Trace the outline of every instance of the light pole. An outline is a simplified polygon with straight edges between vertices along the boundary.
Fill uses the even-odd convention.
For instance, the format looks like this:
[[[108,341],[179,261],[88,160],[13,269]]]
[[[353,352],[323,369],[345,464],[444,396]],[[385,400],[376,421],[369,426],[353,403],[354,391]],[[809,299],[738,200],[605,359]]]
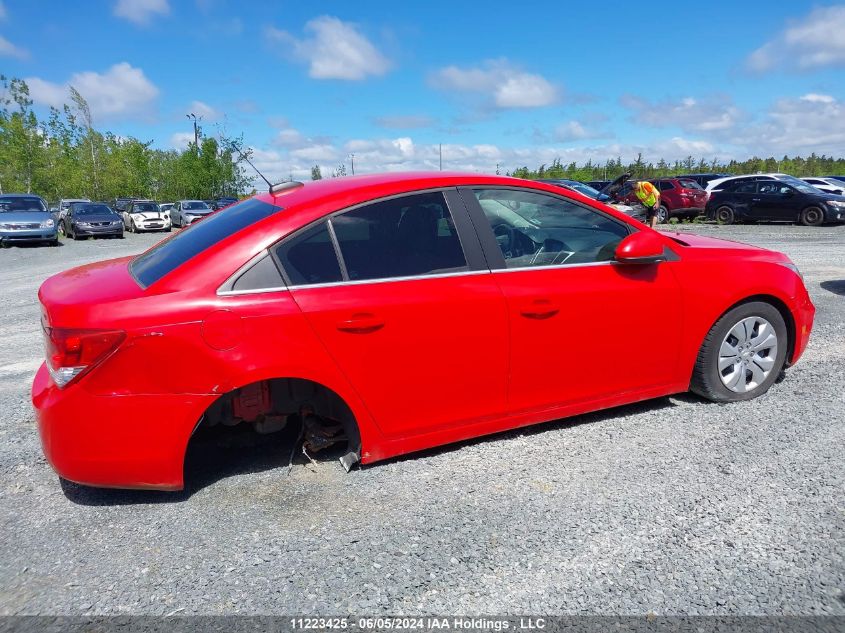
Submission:
[[[354,165],[354,153],[350,153],[349,155],[351,163],[351,175],[355,176]]]
[[[186,114],[186,116],[189,120],[193,118],[193,123],[195,142],[195,150],[198,154],[199,149],[198,146],[198,136],[199,132],[198,125],[198,120],[202,121],[202,116],[198,117],[193,113],[189,113],[191,114]]]

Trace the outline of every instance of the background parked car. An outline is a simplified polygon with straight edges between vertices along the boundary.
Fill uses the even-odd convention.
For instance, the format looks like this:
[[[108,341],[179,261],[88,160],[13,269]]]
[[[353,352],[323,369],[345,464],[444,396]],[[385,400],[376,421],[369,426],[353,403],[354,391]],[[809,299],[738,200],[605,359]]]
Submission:
[[[745,180],[727,184],[724,189],[713,193],[707,205],[707,217],[726,224],[744,220],[757,221],[782,221],[797,222],[810,226],[817,226],[827,222],[845,222],[845,196],[826,193],[800,181],[798,185],[779,180]]]
[[[722,178],[730,177],[730,174],[724,173],[696,173],[694,174],[683,174],[675,176],[673,178],[682,179],[686,179],[693,180],[699,184],[704,190],[708,183],[714,180]]]
[[[826,176],[826,178],[832,179],[840,181],[845,182],[845,175],[832,175],[830,176]]]
[[[722,191],[728,183],[776,180],[781,180],[795,185],[804,184],[801,180],[790,175],[782,173],[764,173],[760,174],[751,174],[731,176],[712,180],[707,184],[706,189],[709,198],[715,191]]]
[[[55,219],[57,223],[61,221],[65,216],[72,203],[79,202],[92,202],[86,198],[81,199],[63,199],[59,200],[57,207],[58,211],[57,215]]]
[[[131,232],[150,231],[165,231],[169,232],[171,229],[171,222],[169,212],[162,212],[158,204],[151,200],[134,200],[129,202],[125,210],[121,214],[125,229]]]
[[[660,205],[657,215],[659,223],[667,223],[671,217],[693,218],[704,212],[707,196],[703,188],[695,181],[684,177],[678,178],[661,178],[648,180],[660,190]],[[626,178],[627,174],[605,188],[603,192],[608,192],[619,202],[634,206],[642,206],[633,190],[633,186],[638,181]]]
[[[111,205],[110,205],[112,209],[121,214],[125,211],[129,203],[133,201],[139,199],[134,197],[119,197],[112,201]]]
[[[123,218],[104,203],[78,202],[72,204],[59,224],[59,231],[65,235],[76,240],[90,236],[117,237],[124,238]]]
[[[172,209],[175,205],[175,203],[161,203],[157,206],[159,206],[159,210],[163,213],[167,213],[169,218]]]
[[[821,191],[841,195],[845,192],[845,181],[834,179],[836,178],[816,177],[807,177],[802,179],[803,181],[810,185],[815,187]]]
[[[182,200],[176,202],[171,211],[171,219],[172,225],[180,227],[189,225],[193,222],[209,214],[213,211],[203,200]]]
[[[58,245],[58,238],[56,222],[48,210],[46,202],[41,197],[30,194],[5,194],[0,196],[0,245],[4,246],[13,242],[44,242],[54,245]]]

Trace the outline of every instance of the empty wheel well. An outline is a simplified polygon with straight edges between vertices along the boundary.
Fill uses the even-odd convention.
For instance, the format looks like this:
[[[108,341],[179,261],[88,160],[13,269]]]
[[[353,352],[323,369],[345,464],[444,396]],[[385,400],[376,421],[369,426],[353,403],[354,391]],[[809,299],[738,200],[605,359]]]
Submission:
[[[309,409],[326,428],[339,426],[343,433],[336,436],[347,444],[340,461],[347,470],[360,459],[361,451],[360,432],[352,410],[336,392],[322,384],[310,380],[297,378],[274,378],[244,385],[222,395],[209,406],[198,421],[191,436],[191,443],[200,431],[219,425],[230,427],[242,424],[252,425],[259,434],[268,434],[284,428],[293,422],[305,429],[306,425],[302,414]]]

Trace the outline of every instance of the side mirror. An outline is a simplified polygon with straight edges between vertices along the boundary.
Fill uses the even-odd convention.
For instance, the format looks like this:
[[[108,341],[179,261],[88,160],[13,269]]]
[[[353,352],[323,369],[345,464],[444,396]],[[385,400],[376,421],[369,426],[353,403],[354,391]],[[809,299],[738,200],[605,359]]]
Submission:
[[[658,234],[650,231],[638,231],[626,237],[620,242],[615,251],[615,260],[620,263],[631,264],[651,264],[666,261],[665,246]]]

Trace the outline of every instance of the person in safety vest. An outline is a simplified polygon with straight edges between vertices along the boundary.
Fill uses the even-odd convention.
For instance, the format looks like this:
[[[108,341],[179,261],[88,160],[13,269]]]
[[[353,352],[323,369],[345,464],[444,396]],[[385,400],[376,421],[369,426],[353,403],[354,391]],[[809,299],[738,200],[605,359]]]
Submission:
[[[646,210],[646,214],[648,223],[651,228],[655,228],[657,221],[657,214],[660,204],[660,197],[659,190],[651,183],[647,181],[639,181],[634,184],[634,191],[637,197]]]

